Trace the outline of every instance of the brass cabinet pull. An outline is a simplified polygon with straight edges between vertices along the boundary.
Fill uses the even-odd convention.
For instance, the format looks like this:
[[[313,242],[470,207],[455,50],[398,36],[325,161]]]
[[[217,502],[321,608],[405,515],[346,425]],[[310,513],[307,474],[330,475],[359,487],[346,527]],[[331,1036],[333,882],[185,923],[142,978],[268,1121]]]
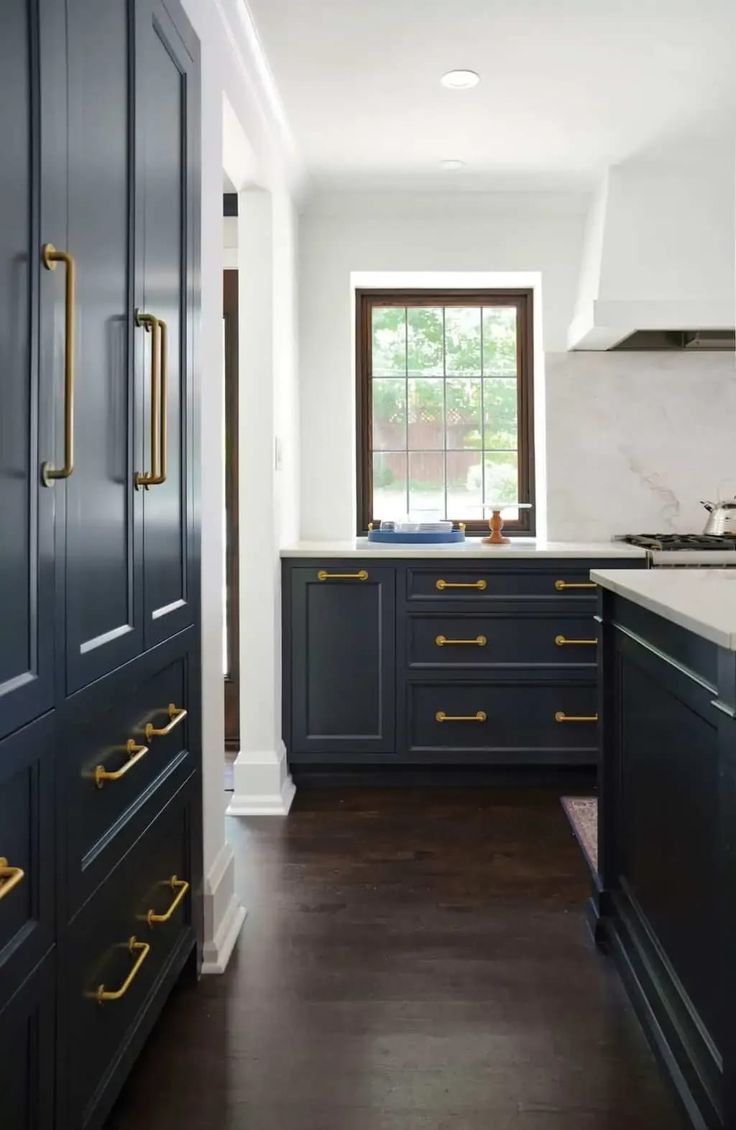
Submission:
[[[75,275],[75,260],[69,252],[57,250],[52,243],[45,243],[42,248],[42,261],[45,268],[50,271],[55,271],[57,263],[63,263],[66,269],[65,290],[65,336],[64,359],[64,465],[60,468],[53,467],[50,463],[44,462],[41,469],[41,478],[44,485],[48,487],[52,486],[54,480],[67,478],[72,474],[74,467],[74,407],[75,373],[74,363],[75,349],[75,304],[76,298]]]
[[[102,764],[96,765],[94,776],[95,783],[98,789],[102,789],[105,781],[117,781],[124,777],[149,751],[148,746],[137,744],[133,739],[129,739],[126,744],[126,750],[128,754],[128,760],[121,768],[115,771],[108,771]]]
[[[118,1000],[125,996],[133,983],[150,952],[151,946],[147,943],[138,941],[133,935],[128,941],[127,947],[131,955],[138,954],[122,985],[116,990],[108,990],[103,983],[96,989],[95,998],[99,1004]]]
[[[11,866],[6,857],[0,857],[0,901],[8,895],[14,888],[20,884],[24,877],[25,873],[23,869],[19,867]]]
[[[557,711],[554,716],[556,723],[594,723],[598,721],[598,715],[596,714],[588,716],[576,716],[568,715],[562,711]]]
[[[438,711],[434,717],[438,723],[453,722],[473,722],[482,723],[487,721],[487,714],[483,711],[477,711],[474,715],[460,716],[452,716],[447,714],[443,711]]]
[[[174,703],[169,703],[167,710],[169,720],[168,724],[160,728],[154,727],[152,723],[147,723],[145,727],[145,735],[147,742],[153,737],[168,735],[187,716],[188,712],[186,708],[178,708]]]
[[[482,635],[469,639],[452,639],[448,638],[443,635],[437,635],[435,639],[435,643],[437,647],[450,646],[460,646],[465,645],[470,646],[485,647],[488,641],[486,636]]]
[[[160,444],[161,436],[161,426],[159,421],[164,419],[161,402],[161,321],[153,315],[142,311],[136,311],[135,319],[137,325],[151,335],[150,420],[150,446],[151,472],[138,472],[135,477],[135,485],[146,489],[162,481],[159,474],[161,458]]]
[[[322,582],[329,580],[354,580],[363,581],[367,580],[369,575],[367,570],[362,569],[354,573],[334,573],[324,570],[320,570],[317,574],[318,580]]]
[[[559,579],[554,582],[554,590],[561,591],[569,589],[593,589],[597,588],[597,584],[594,582],[569,582]]]
[[[586,639],[569,639],[563,635],[557,635],[554,642],[558,647],[579,645],[582,646],[597,646],[598,642],[598,638]]]
[[[474,582],[451,582],[441,578],[436,581],[436,586],[437,590],[442,591],[446,589],[472,589],[481,591],[485,591],[487,587],[487,582],[484,578]]]
[[[166,883],[175,893],[174,897],[166,911],[161,914],[156,913],[153,909],[149,909],[146,916],[146,920],[149,927],[153,927],[154,925],[168,922],[183,899],[189,890],[190,885],[187,881],[179,879],[176,875],[172,875]]]

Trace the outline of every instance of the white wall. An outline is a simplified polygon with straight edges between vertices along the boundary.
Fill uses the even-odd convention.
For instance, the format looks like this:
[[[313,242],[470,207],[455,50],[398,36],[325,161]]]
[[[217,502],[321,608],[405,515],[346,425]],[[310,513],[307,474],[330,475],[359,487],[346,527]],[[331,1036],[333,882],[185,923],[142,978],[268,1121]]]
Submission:
[[[223,168],[238,191],[256,185],[274,200],[274,218],[266,254],[271,293],[269,324],[260,330],[274,341],[293,325],[295,232],[293,200],[298,192],[301,174],[260,47],[241,0],[183,0],[201,46],[202,92],[202,177],[200,374],[201,378],[202,643],[205,971],[218,973],[224,969],[245,913],[235,897],[233,852],[225,840],[223,629],[222,605],[224,477],[222,370],[222,272],[225,258],[222,208]],[[295,353],[278,346],[275,359],[259,370],[257,393],[269,407],[265,414],[270,432],[248,466],[247,490],[266,491],[280,517],[270,536],[260,540],[256,534],[246,543],[241,569],[241,584],[249,577],[251,563],[266,576],[265,602],[278,607],[278,542],[284,530],[291,533],[297,526],[298,497],[294,487],[298,442],[295,405],[280,405],[278,415],[288,459],[283,472],[273,470],[273,404],[296,397]],[[252,625],[247,625],[240,648],[253,648]],[[252,410],[253,397],[241,399],[242,411]],[[240,271],[256,269],[242,259],[238,249]],[[241,366],[241,382],[253,376]]]
[[[299,274],[300,300],[301,505],[303,538],[352,537],[355,533],[355,406],[350,272],[431,271],[540,272],[544,299],[544,345],[547,350],[563,350],[576,295],[578,271],[588,201],[586,196],[554,193],[526,194],[390,194],[339,193],[319,196],[311,200],[301,216]]]

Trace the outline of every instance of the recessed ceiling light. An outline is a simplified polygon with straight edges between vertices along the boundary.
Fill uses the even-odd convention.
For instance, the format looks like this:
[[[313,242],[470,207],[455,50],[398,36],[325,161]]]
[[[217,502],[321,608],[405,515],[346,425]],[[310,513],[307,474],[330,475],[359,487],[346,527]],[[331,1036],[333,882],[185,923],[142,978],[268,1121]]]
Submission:
[[[449,170],[456,170],[464,167],[465,161],[455,158],[457,159],[444,159],[439,162],[442,169]]]
[[[478,85],[480,81],[480,77],[478,73],[472,70],[464,69],[457,69],[449,71],[442,76],[441,81],[442,85],[451,90],[463,90],[472,88]]]

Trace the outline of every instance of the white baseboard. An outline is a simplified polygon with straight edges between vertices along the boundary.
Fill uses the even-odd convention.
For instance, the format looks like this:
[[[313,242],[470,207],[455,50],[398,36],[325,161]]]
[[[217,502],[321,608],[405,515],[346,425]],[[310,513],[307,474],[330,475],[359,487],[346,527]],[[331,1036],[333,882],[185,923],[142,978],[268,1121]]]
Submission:
[[[237,896],[233,894],[226,912],[220,922],[215,936],[210,940],[206,940],[203,947],[203,962],[201,970],[203,975],[218,974],[224,973],[229,961],[238,937],[247,916],[247,911],[238,901]]]
[[[245,794],[233,793],[231,800],[226,810],[226,816],[274,815],[288,816],[297,788],[289,774],[284,780],[278,792],[256,794],[252,792]]]
[[[224,842],[205,878],[204,889],[204,921],[205,931],[202,974],[224,973],[238,936],[246,917],[246,910],[241,905],[234,890],[234,854],[230,843]]]
[[[234,791],[226,811],[226,815],[235,816],[264,815],[287,815],[294,799],[296,788],[288,770],[284,747],[279,750],[259,752],[240,753],[233,766]]]

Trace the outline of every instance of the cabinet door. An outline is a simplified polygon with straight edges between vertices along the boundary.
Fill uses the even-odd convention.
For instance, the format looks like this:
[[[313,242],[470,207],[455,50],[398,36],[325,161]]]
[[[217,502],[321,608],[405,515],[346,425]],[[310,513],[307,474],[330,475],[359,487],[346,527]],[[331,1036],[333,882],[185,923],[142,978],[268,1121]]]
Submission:
[[[68,249],[77,260],[76,333],[75,467],[65,486],[64,551],[67,582],[59,588],[65,609],[67,653],[66,694],[71,693],[138,654],[142,650],[141,496],[134,488],[135,471],[141,470],[141,452],[135,447],[133,369],[133,255],[131,138],[133,131],[130,55],[133,47],[132,0],[67,0],[68,182]]]
[[[54,1044],[55,1010],[53,968],[55,956],[52,952],[42,964],[17,990],[6,1006],[0,1010],[0,1090],[3,1130],[51,1130],[53,1123],[54,1097]]]
[[[154,470],[150,428],[157,415],[151,394],[151,365],[158,338],[161,406],[166,434],[160,434],[159,481],[144,490],[144,571],[145,645],[149,648],[196,620],[197,588],[194,497],[194,418],[193,385],[196,255],[196,177],[198,162],[198,112],[196,42],[191,42],[187,24],[176,3],[142,0],[137,6],[137,101],[139,112],[137,168],[144,312],[164,323],[157,334],[145,331],[143,438],[147,471]]]
[[[324,754],[364,753],[393,754],[395,746],[395,575],[393,569],[349,564],[351,568],[330,564],[313,568],[295,567],[291,572],[291,754],[317,760]],[[358,573],[357,578],[331,579],[329,573]]]
[[[51,546],[54,492],[40,486],[40,461],[52,458],[48,408],[49,390],[45,385],[39,395],[39,335],[38,312],[41,238],[40,231],[40,75],[37,4],[31,0],[4,0],[0,7],[0,148],[4,172],[0,179],[0,448],[0,738],[49,708],[52,698],[52,605]]]

